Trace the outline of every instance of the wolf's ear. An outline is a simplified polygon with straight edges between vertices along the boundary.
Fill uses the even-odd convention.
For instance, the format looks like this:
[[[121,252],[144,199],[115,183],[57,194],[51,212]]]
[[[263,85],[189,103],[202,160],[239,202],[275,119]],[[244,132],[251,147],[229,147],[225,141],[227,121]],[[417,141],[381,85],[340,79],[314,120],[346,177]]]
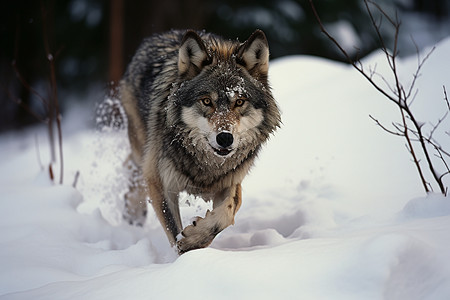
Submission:
[[[208,56],[206,48],[201,38],[196,32],[192,30],[188,30],[183,37],[179,51],[178,58],[178,71],[179,75],[184,77],[190,79],[198,75],[208,60]]]
[[[267,40],[265,34],[260,30],[256,30],[248,39],[248,40],[239,47],[237,51],[237,62],[247,69],[250,75],[259,80],[263,82],[267,82],[267,78],[269,63],[269,49]]]

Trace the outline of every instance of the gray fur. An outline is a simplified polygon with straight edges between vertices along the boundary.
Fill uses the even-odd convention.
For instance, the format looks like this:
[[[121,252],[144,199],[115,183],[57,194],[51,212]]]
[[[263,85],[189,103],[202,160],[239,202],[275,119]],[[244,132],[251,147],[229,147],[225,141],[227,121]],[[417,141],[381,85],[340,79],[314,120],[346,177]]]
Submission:
[[[152,36],[144,40],[129,65],[121,83],[121,99],[128,117],[129,135],[132,151],[130,159],[143,173],[142,192],[128,193],[134,195],[149,194],[153,207],[167,234],[170,242],[178,247],[180,253],[209,245],[216,234],[234,222],[234,216],[241,203],[241,191],[240,184],[252,165],[262,145],[280,124],[280,114],[267,80],[268,62],[268,44],[262,31],[257,31],[244,43],[227,40],[212,34],[189,31],[174,31]],[[214,210],[183,230],[179,214],[178,193],[184,191],[213,200]],[[226,147],[219,146],[216,141],[218,133],[225,133],[232,144]],[[137,203],[143,200],[130,197],[126,201]],[[132,220],[137,213],[128,211],[126,215]],[[179,233],[184,237],[177,240]],[[139,205],[128,205],[133,208]]]

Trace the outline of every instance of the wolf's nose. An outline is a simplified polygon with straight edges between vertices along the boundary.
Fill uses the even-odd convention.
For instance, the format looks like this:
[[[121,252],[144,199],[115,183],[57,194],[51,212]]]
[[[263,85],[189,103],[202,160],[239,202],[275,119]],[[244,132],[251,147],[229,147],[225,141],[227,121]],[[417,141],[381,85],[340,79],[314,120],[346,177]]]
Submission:
[[[221,132],[216,136],[216,140],[218,145],[223,148],[226,148],[232,145],[233,143],[233,136],[231,133],[225,132]]]

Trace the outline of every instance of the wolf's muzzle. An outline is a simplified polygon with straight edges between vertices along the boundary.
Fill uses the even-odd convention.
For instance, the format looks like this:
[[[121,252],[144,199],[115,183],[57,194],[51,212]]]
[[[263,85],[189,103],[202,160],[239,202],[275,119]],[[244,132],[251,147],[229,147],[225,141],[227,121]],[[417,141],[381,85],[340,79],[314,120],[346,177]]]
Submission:
[[[228,132],[220,132],[216,137],[216,141],[219,146],[223,148],[227,148],[233,144],[234,139],[232,134]]]
[[[219,147],[220,148],[213,147],[214,151],[219,155],[222,156],[226,156],[233,151],[230,147],[233,144],[234,140],[232,133],[226,132],[225,131],[220,133],[216,136],[216,142]]]

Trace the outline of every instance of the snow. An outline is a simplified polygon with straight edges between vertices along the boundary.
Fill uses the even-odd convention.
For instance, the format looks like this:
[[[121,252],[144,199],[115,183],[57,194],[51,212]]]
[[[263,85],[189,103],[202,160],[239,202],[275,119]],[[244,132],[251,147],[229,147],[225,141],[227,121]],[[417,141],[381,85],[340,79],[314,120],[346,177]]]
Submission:
[[[399,117],[396,109],[349,66],[313,57],[293,56],[272,61],[270,74],[274,94],[282,110],[283,126],[269,141],[243,185],[243,204],[236,217],[236,224],[221,233],[209,248],[192,251],[178,257],[170,247],[152,210],[143,227],[130,226],[121,220],[122,201],[127,185],[122,163],[129,150],[125,131],[99,133],[88,129],[72,130],[85,116],[67,116],[63,128],[71,128],[70,135],[64,136],[65,182],[63,186],[50,183],[42,164],[49,160],[44,128],[0,135],[0,299],[262,299],[450,299],[450,198],[437,194],[425,195],[402,139],[387,134],[369,118],[369,113],[388,126]],[[442,85],[450,89],[449,68],[450,38],[440,43],[424,67],[417,83],[419,92],[413,106],[428,131],[445,112]],[[188,224],[194,215],[202,215],[212,204],[188,195],[181,195],[183,223]],[[417,64],[417,58],[413,56],[399,61],[402,81],[409,82]],[[363,61],[388,78],[388,70],[381,53],[374,53]],[[450,149],[450,138],[441,132],[436,134],[444,148]],[[71,186],[78,170],[81,174],[75,189]],[[444,133],[450,125],[447,119],[441,126]]]

